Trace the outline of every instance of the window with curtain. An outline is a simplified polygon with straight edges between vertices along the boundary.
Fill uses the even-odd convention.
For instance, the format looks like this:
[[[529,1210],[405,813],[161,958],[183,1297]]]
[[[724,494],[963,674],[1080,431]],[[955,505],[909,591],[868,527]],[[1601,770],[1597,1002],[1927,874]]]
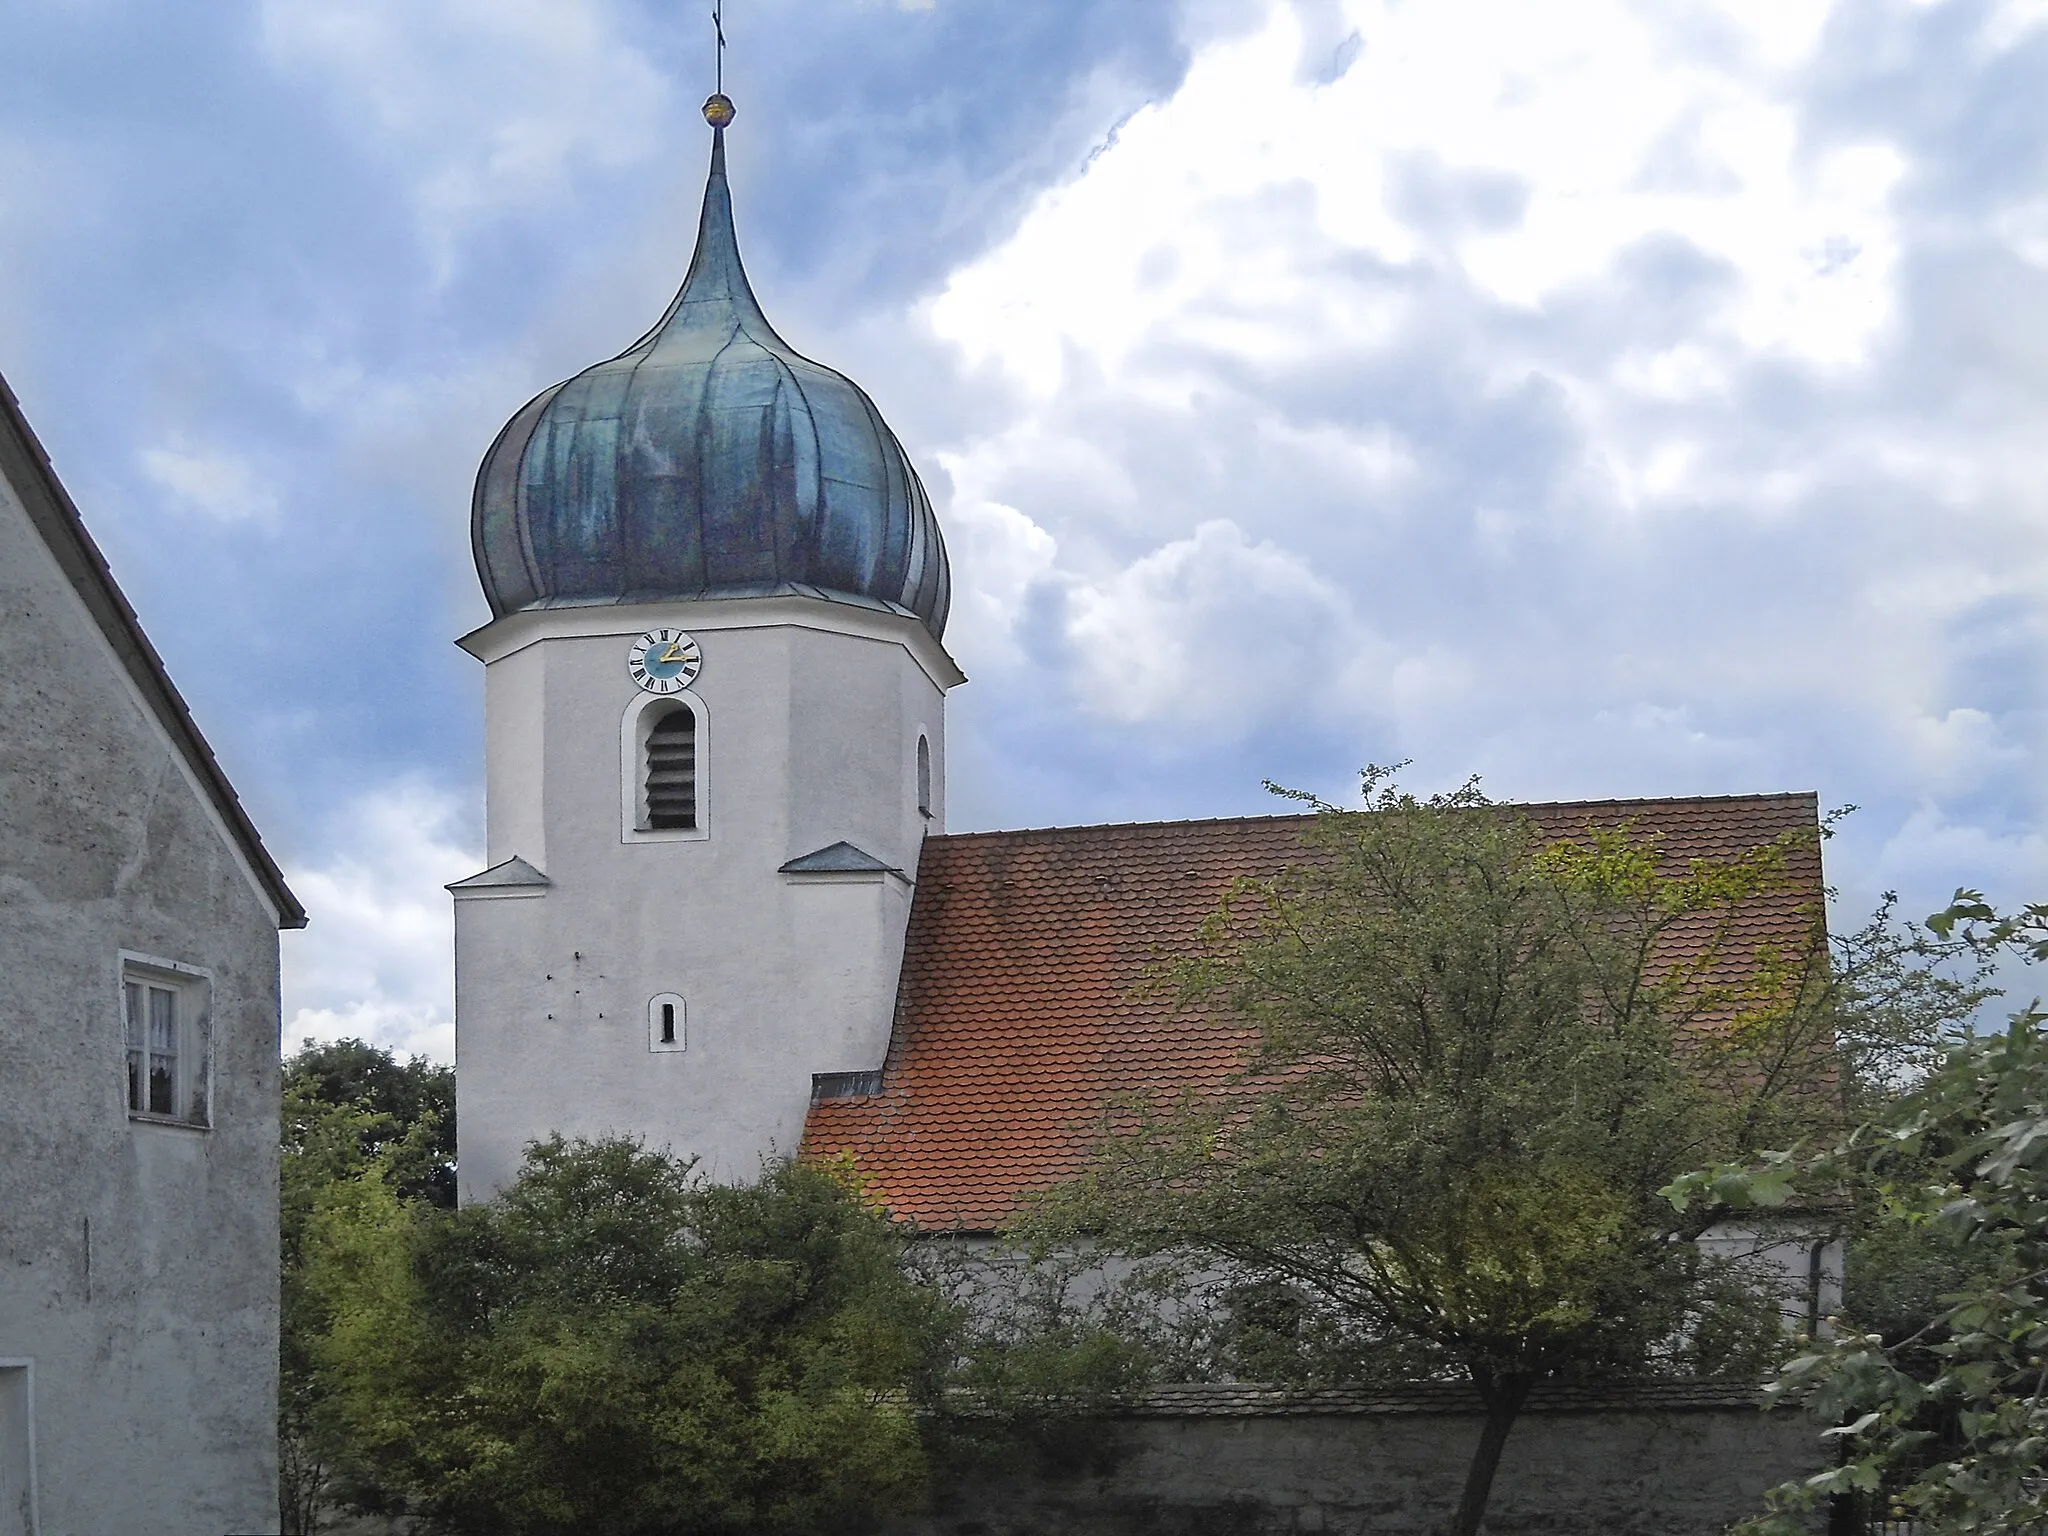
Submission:
[[[124,970],[122,989],[126,1045],[126,1096],[129,1113],[202,1125],[208,1124],[208,1094],[203,985],[194,979],[129,966]]]

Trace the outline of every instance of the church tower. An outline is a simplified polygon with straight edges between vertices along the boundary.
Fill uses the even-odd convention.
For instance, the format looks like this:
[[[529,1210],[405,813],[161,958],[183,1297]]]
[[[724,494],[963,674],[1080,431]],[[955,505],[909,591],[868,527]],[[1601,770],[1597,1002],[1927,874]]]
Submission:
[[[459,1151],[464,1199],[486,1198],[514,1177],[526,1142],[547,1135],[631,1134],[691,1156],[715,1179],[747,1180],[766,1156],[796,1151],[816,1074],[864,1073],[883,1065],[921,839],[944,828],[944,693],[964,679],[941,643],[950,596],[946,551],[926,493],[900,444],[857,384],[793,351],[765,319],[740,265],[722,142],[731,104],[718,95],[705,108],[715,130],[698,240],[686,281],[658,325],[624,352],[543,393],[517,412],[483,460],[473,500],[474,555],[494,619],[459,642],[485,665],[488,869],[449,888],[455,897]]]

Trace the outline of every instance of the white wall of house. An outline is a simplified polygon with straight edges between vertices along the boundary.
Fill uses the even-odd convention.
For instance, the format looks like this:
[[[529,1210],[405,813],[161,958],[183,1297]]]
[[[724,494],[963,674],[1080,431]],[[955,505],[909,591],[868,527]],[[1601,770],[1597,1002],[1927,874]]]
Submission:
[[[695,1157],[717,1179],[749,1179],[765,1156],[797,1150],[814,1073],[878,1069],[886,1049],[921,839],[944,826],[944,693],[961,674],[921,623],[885,610],[803,596],[561,609],[510,615],[463,641],[486,665],[487,836],[492,867],[520,858],[547,882],[456,886],[458,1117],[463,1198],[485,1198],[515,1176],[524,1144],[540,1136],[629,1134]],[[702,670],[684,698],[699,713],[697,830],[643,834],[636,816],[643,708],[659,702],[636,687],[625,664],[632,637],[663,626],[685,630],[702,648]],[[782,874],[782,865],[843,841],[897,872]],[[656,1049],[649,1009],[664,997],[681,1000],[682,1049]],[[918,806],[918,739],[931,754],[929,815]]]
[[[210,799],[26,515],[18,491],[0,478],[0,978],[0,1344],[0,1533],[48,1536],[215,1536],[277,1530],[275,1427],[277,1354],[278,918]],[[138,961],[186,1006],[172,1112],[152,1120],[129,1112],[123,967]],[[203,1095],[202,1125],[181,1121]]]
[[[1828,1333],[1826,1321],[1841,1308],[1846,1251],[1836,1222],[1823,1215],[1801,1213],[1765,1214],[1751,1220],[1723,1222],[1707,1230],[1697,1241],[1701,1251],[1742,1264],[1760,1283],[1771,1285],[1780,1299],[1780,1309],[1789,1332]]]

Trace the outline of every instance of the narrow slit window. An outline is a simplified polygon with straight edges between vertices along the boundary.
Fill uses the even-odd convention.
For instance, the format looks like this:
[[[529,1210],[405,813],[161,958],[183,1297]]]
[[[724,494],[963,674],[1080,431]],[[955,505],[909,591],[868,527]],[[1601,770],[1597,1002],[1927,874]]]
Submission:
[[[916,753],[916,776],[917,808],[920,814],[928,819],[933,816],[932,803],[932,766],[929,739],[921,735],[918,739]]]
[[[686,1048],[686,1011],[683,997],[676,993],[657,994],[650,1001],[648,1011],[649,1023],[648,1046],[652,1053],[682,1053]]]
[[[652,830],[693,830],[697,828],[695,715],[688,709],[676,709],[655,722],[646,741],[646,785],[647,827]]]

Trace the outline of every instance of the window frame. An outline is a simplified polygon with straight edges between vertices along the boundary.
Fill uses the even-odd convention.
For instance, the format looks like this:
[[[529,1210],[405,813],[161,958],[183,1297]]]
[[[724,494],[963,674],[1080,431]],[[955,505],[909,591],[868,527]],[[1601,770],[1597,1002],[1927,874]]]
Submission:
[[[32,1534],[41,1529],[38,1506],[35,1359],[27,1356],[0,1356],[0,1432],[18,1415],[19,1437],[0,1433],[0,1457],[12,1462],[10,1472],[22,1480],[28,1531]]]
[[[209,1132],[215,1125],[212,1007],[213,974],[204,967],[123,949],[118,955],[115,1013],[119,1028],[122,1102],[129,1121]],[[131,1017],[129,1003],[130,987],[142,988],[145,998],[151,992],[168,992],[175,1000],[173,1105],[187,1105],[186,1113],[165,1113],[135,1106],[130,1056],[136,1047],[135,1022]],[[146,1035],[141,1048],[145,1057],[150,1054]],[[200,1112],[196,1117],[188,1111],[196,1103]]]
[[[649,1051],[654,1054],[681,1054],[687,1050],[688,1028],[686,1000],[677,992],[656,993],[648,1003]],[[662,1039],[662,1011],[665,1006],[673,1009],[673,1039]]]
[[[710,716],[701,698],[693,690],[664,695],[641,694],[630,703],[621,721],[621,842],[630,844],[705,841],[711,836]],[[689,710],[694,719],[694,827],[657,829],[647,826],[646,763],[648,739],[656,722],[679,709]]]

